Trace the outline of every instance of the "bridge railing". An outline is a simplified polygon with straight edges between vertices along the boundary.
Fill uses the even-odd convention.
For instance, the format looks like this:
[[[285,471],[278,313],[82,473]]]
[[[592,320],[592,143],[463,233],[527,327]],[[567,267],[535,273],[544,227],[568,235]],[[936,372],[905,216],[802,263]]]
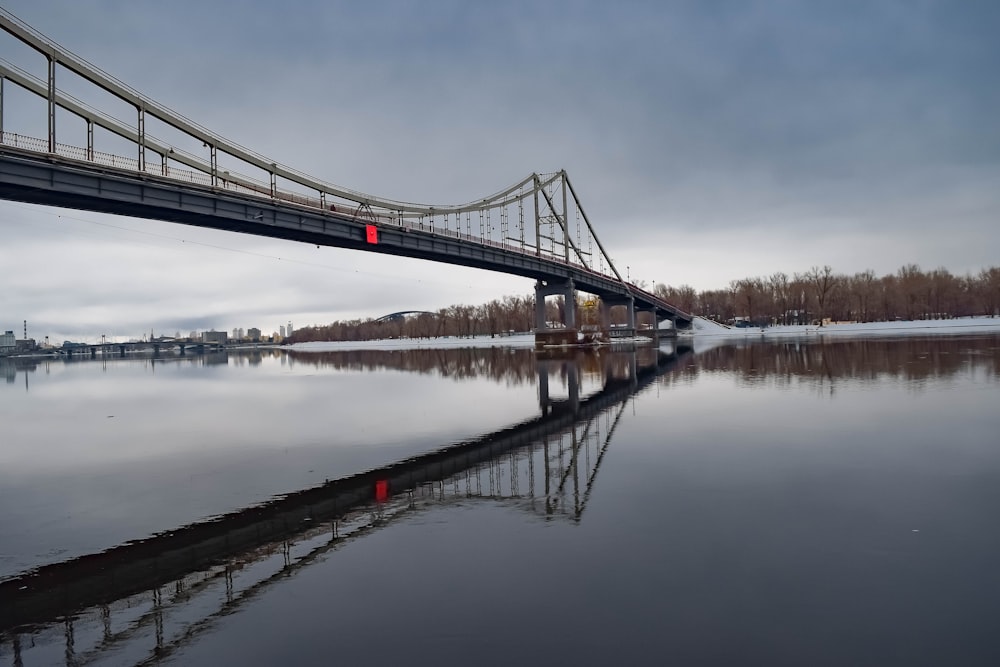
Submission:
[[[391,226],[410,231],[418,231],[449,237],[466,242],[531,256],[540,256],[536,252],[527,250],[520,244],[501,241],[460,231],[461,221],[456,217],[456,230],[436,225],[432,219],[425,222],[423,217],[415,218],[401,214],[363,208],[352,202],[324,202],[319,198],[275,188],[269,184],[238,173],[222,172],[216,177],[214,186],[211,174],[191,169],[182,169],[165,162],[147,161],[142,167],[137,159],[63,143],[55,143],[55,154],[62,158],[91,165],[96,165],[154,176],[210,188],[222,189],[239,194],[300,206],[327,214],[351,215],[359,221]],[[37,153],[49,154],[49,145],[45,139],[4,131],[0,143],[12,147]],[[597,276],[614,279],[614,276],[563,256],[545,252],[540,257],[548,261],[582,270]]]

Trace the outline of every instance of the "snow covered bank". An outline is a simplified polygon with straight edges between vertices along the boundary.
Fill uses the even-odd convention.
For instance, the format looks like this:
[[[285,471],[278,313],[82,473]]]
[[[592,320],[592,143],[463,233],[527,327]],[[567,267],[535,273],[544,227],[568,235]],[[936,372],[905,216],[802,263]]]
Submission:
[[[756,327],[744,328],[729,327],[701,318],[695,318],[691,335],[696,338],[709,337],[730,337],[734,338],[830,335],[906,335],[988,333],[1000,332],[1000,318],[977,317],[942,320],[928,320],[834,324],[821,327],[813,325],[792,325],[761,328]]]
[[[681,339],[688,338],[722,341],[727,338],[738,339],[790,336],[845,335],[908,335],[986,333],[1000,332],[1000,318],[981,317],[937,320],[835,324],[822,327],[810,325],[743,328],[728,327],[703,318],[695,318],[691,334],[681,334]],[[522,333],[508,336],[496,336],[384,339],[380,340],[300,343],[290,346],[292,350],[306,351],[441,349],[506,347],[511,348],[533,348],[535,343],[533,333]],[[650,339],[637,337],[617,342],[648,343]]]

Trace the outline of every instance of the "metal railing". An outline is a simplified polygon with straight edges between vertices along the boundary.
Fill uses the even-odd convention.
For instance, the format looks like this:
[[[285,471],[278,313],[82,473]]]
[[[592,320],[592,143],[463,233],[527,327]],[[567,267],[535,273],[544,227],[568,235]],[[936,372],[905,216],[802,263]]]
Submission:
[[[181,169],[165,163],[148,161],[142,170],[138,159],[61,143],[55,143],[55,155],[68,160],[148,175],[249,196],[299,206],[326,214],[350,215],[359,221],[391,226],[412,231],[419,231],[452,238],[484,246],[536,257],[536,253],[526,251],[521,245],[479,236],[435,225],[434,220],[423,217],[416,219],[400,214],[391,214],[339,201],[326,204],[319,198],[279,189],[272,190],[271,185],[243,175],[223,171],[217,175],[214,186],[211,174],[193,170]],[[49,154],[48,143],[45,139],[4,131],[0,143],[8,146],[37,153]],[[585,264],[566,260],[562,255],[544,254],[542,258],[559,264],[568,265],[609,278],[613,276],[595,271]]]

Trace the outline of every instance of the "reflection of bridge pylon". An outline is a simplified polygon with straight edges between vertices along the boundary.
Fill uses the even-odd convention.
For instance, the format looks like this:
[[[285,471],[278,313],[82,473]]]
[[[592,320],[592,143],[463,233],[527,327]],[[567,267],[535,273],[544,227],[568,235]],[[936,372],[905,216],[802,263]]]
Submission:
[[[495,500],[550,517],[561,515],[579,521],[589,499],[599,468],[627,404],[624,402],[574,424],[564,432],[544,436],[539,442],[480,463],[446,479],[423,485],[414,490],[414,498],[421,503],[461,503],[470,500]]]
[[[654,348],[639,348],[628,352],[603,353],[588,351],[578,351],[570,356],[548,357],[539,357],[536,362],[537,380],[539,403],[542,415],[556,414],[562,412],[574,414],[578,411],[584,382],[587,377],[598,378],[603,389],[613,386],[637,386],[640,367],[656,366],[659,351]],[[550,386],[552,375],[562,378],[567,394],[567,398],[553,398]]]

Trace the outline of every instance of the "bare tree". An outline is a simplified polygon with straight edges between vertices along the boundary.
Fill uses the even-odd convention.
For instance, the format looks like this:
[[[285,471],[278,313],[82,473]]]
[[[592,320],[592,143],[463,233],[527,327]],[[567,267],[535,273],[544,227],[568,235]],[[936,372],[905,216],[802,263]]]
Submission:
[[[876,297],[876,286],[877,280],[874,271],[868,269],[854,275],[851,279],[849,285],[852,299],[856,306],[854,313],[856,319],[863,322],[871,321],[872,317],[871,309]]]
[[[1000,315],[1000,267],[990,267],[992,268],[982,270],[978,277],[976,288],[982,307],[983,314],[993,317]]]
[[[744,313],[748,322],[755,322],[759,315],[759,311],[764,302],[767,291],[764,280],[760,278],[749,278],[733,282],[730,289],[734,292],[737,308],[737,313]]]
[[[814,266],[805,274],[805,279],[811,288],[818,307],[818,319],[821,326],[826,314],[827,302],[832,292],[836,287],[839,279],[833,273],[832,267],[826,265],[822,268]]]
[[[775,322],[779,322],[783,324],[788,324],[790,296],[790,285],[788,275],[782,272],[777,272],[768,277],[768,283],[771,293],[771,297],[775,307],[775,311],[771,314]]]
[[[897,273],[898,279],[898,288],[906,319],[913,320],[927,312],[926,298],[927,290],[927,278],[918,265],[914,264],[909,264],[900,268]]]

